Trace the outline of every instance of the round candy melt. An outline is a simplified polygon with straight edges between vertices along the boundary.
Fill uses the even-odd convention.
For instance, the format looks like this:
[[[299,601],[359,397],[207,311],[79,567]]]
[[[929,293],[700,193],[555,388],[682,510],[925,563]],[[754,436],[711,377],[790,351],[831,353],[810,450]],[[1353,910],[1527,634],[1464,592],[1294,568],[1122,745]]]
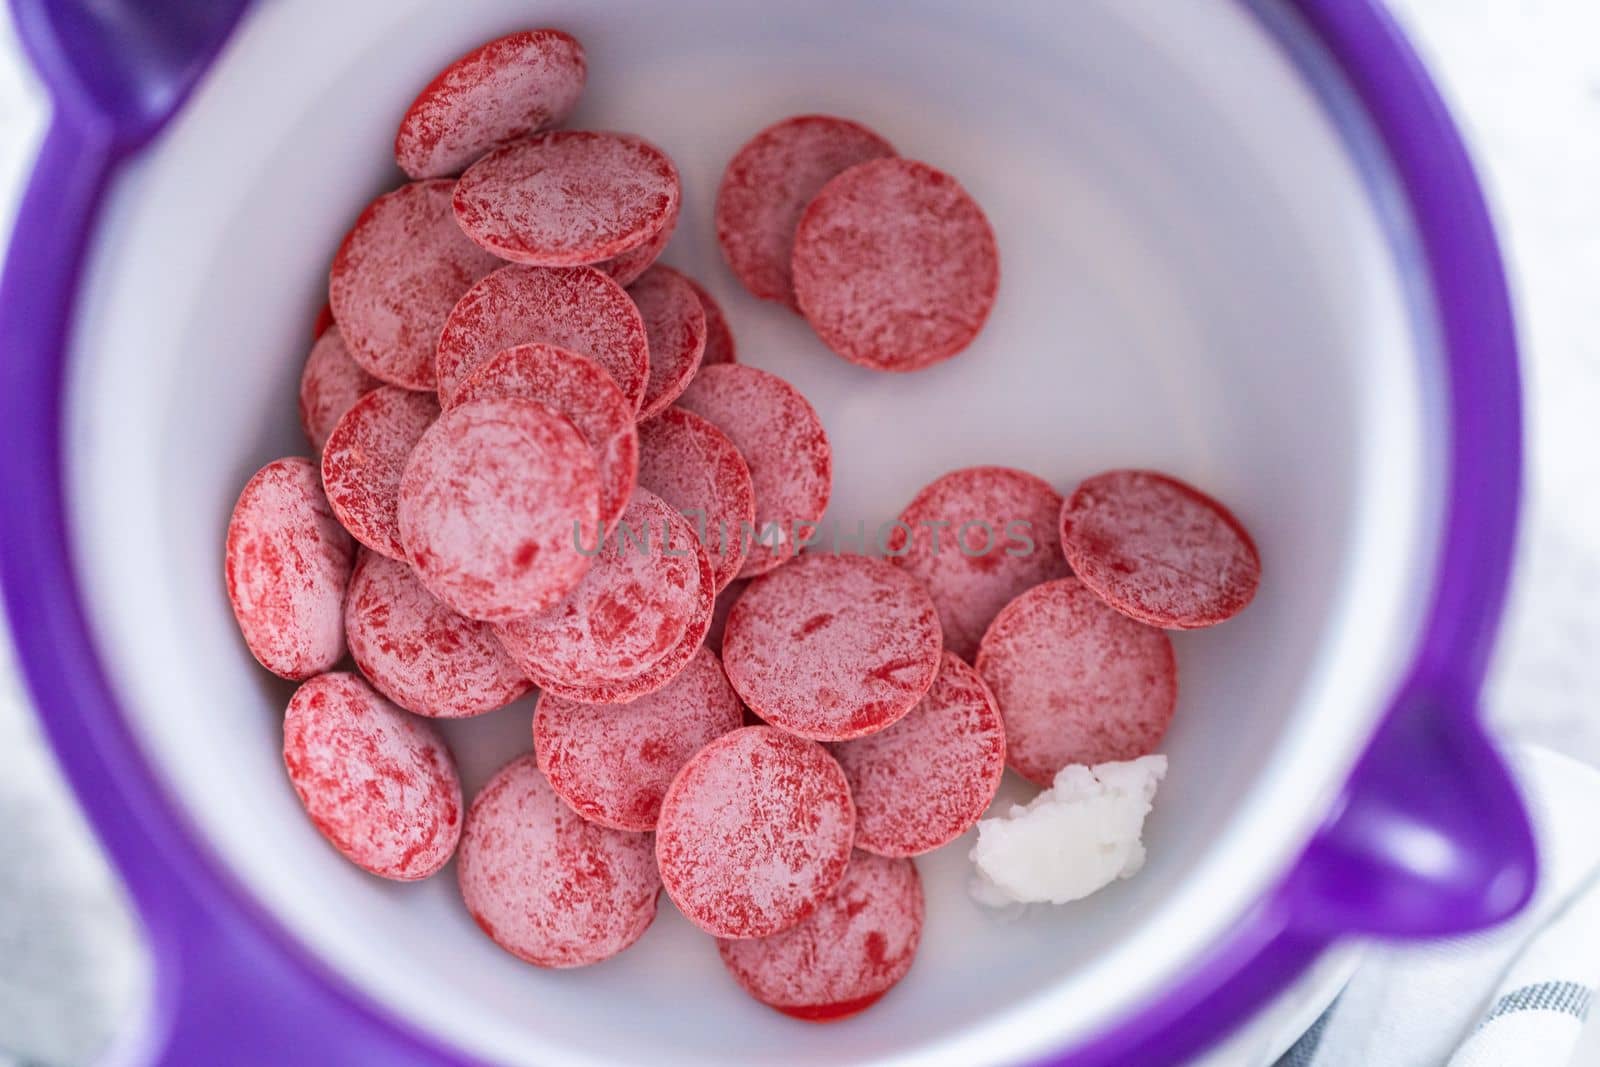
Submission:
[[[302,679],[330,669],[344,655],[343,603],[354,556],[354,546],[325,499],[316,468],[308,458],[290,457],[271,462],[254,474],[241,493],[228,524],[225,551],[225,580],[231,605],[250,653],[267,669],[288,679]]]
[[[453,405],[497,397],[515,397],[536,401],[570,420],[594,452],[599,483],[602,526],[609,527],[623,512],[636,484],[640,448],[633,407],[604,369],[590,359],[564,348],[535,342],[503,350],[478,367],[454,395]]]
[[[629,286],[652,266],[668,246],[679,222],[681,200],[673,207],[661,229],[650,240],[636,248],[605,261],[594,264],[595,268],[613,278],[620,285]]]
[[[614,956],[637,941],[654,919],[661,883],[654,864],[651,835],[617,830],[586,821],[557,797],[529,754],[517,758],[500,770],[471,803],[462,835],[457,875],[466,910],[491,939],[518,958],[541,967],[562,968],[590,965]]]
[[[437,369],[440,398],[445,407],[453,406],[456,390],[477,367],[502,350],[530,342],[545,342],[590,357],[609,373],[636,413],[643,399],[648,378],[648,342],[644,324],[635,304],[618,284],[593,268],[554,269],[510,266],[496,271],[471,288],[451,312],[438,338]]]
[[[638,307],[645,325],[649,348],[649,370],[645,395],[638,415],[641,420],[654,416],[672,404],[688,385],[700,365],[707,339],[707,322],[704,307],[687,278],[670,267],[656,265],[643,273],[627,291]]]
[[[683,408],[673,407],[639,426],[640,451],[639,482],[689,519],[711,559],[716,589],[720,592],[732,582],[741,569],[747,548],[742,532],[753,527],[755,496],[749,468],[739,450],[710,422]]]
[[[711,741],[686,763],[668,788],[657,826],[656,853],[663,884],[675,904],[696,925],[720,938],[764,937],[792,927],[816,911],[843,879],[850,855],[855,820],[848,787],[838,764],[820,745],[766,726],[743,727]]]
[[[877,370],[904,372],[919,370],[949,358],[971,344],[989,315],[999,286],[999,256],[994,234],[980,207],[953,178],[923,163],[895,158],[863,163],[832,178],[806,209],[795,233],[792,264],[795,291],[801,312],[826,345],[847,360]]]
[[[1087,479],[1076,489],[1060,513],[1060,538],[1067,559],[1082,582],[1116,609],[1144,623],[1170,629],[1191,629],[1217,624],[1241,612],[1254,597],[1260,582],[1261,564],[1255,544],[1238,520],[1222,504],[1179,480],[1152,471],[1115,470]]]
[[[912,711],[890,727],[869,736],[830,746],[848,779],[857,811],[856,847],[879,855],[901,857],[920,855],[949,843],[974,825],[994,798],[1006,765],[1006,735],[995,699],[973,667],[946,651],[933,686]]]
[[[584,704],[547,695],[541,697],[532,723],[538,765],[558,794],[580,815],[603,825],[631,831],[654,831],[667,787],[684,763],[708,742],[743,725],[743,705],[727,680],[716,656],[703,647],[667,687],[627,704]]]
[[[735,579],[719,594],[715,602],[712,621],[705,640],[705,646],[715,652],[720,656],[722,649],[728,614],[751,580],[747,579]]]
[[[997,615],[980,644],[975,666],[994,695],[1004,721],[1009,765],[1037,785],[1048,787],[1059,770],[1068,765],[1131,760],[1154,752],[1170,724],[1177,698],[1176,666],[1171,642],[1164,632],[1126,617],[1105,604],[1077,578],[1067,578],[1037,586],[1015,599]]]
[[[885,545],[890,561],[922,581],[939,611],[946,647],[970,662],[988,625],[1005,604],[1033,585],[1067,576],[1070,572],[1061,554],[1058,529],[1062,497],[1040,478],[1016,469],[990,466],[961,469],[940,477],[920,491],[899,518]]]
[[[745,537],[747,554],[739,576],[752,577],[776,568],[795,554],[797,542],[813,529],[825,511],[831,494],[832,456],[828,438],[813,407],[792,385],[772,374],[747,365],[729,364],[702,368],[677,403],[710,422],[728,437],[747,461],[755,492],[755,524]]]
[[[399,487],[398,523],[406,554],[430,592],[460,613],[482,621],[502,621],[543,611],[566,596],[589,569],[590,560],[580,546],[593,544],[599,532],[599,482],[590,448],[568,420],[536,402],[501,397],[461,405],[441,416],[420,440],[405,467]]]
[[[818,740],[843,741],[883,730],[908,713],[928,691],[939,670],[942,645],[937,613],[926,591],[911,576],[880,559],[854,555],[807,554],[753,582],[731,609],[722,643],[726,673],[745,702],[766,721],[798,735]]]
[[[407,710],[429,717],[452,718],[472,716],[502,707],[526,693],[532,687],[501,647],[488,624],[465,618],[430,594],[408,564],[371,553],[362,553],[351,579],[345,610],[346,635],[352,657],[364,676],[384,695]]]
[[[700,300],[706,316],[707,326],[707,338],[700,366],[707,366],[736,362],[736,344],[724,312],[713,296],[699,283],[690,278],[688,282]]]
[[[294,790],[319,831],[348,859],[376,876],[411,882],[427,877],[443,866],[454,852],[463,822],[461,788],[451,752],[433,725],[394,706],[353,673],[341,672],[318,675],[300,686],[291,699],[284,720],[283,759]]]
[[[343,525],[361,544],[390,558],[406,559],[397,521],[398,493],[402,470],[415,445],[440,413],[434,396],[384,385],[361,398],[338,420],[324,447],[321,467],[323,484],[330,504]]]
[[[441,180],[412,183],[377,198],[367,207],[343,241],[334,258],[329,280],[329,301],[352,358],[368,372],[385,381],[411,390],[435,389],[435,348],[440,330],[452,308],[473,283],[499,265],[494,256],[478,248],[461,233],[451,210],[452,181]]]
[[[330,302],[325,301],[313,320],[312,333],[313,340],[319,338],[326,332],[335,325]]]
[[[914,862],[855,852],[838,887],[813,915],[788,930],[762,938],[719,940],[719,953],[729,972],[751,996],[785,1014],[808,1021],[827,1022],[857,1014],[874,1004],[909,972],[920,941],[925,909],[921,881]]]
[[[396,163],[412,179],[435,178],[456,174],[487,151],[509,141],[527,136],[562,120],[578,101],[586,79],[586,60],[582,46],[573,36],[551,28],[509,34],[476,48],[451,63],[422,90],[402,118],[394,143]]]
[[[866,161],[896,155],[892,145],[859,123],[827,115],[802,115],[783,120],[759,132],[732,157],[724,174],[715,205],[716,234],[724,256],[736,276],[754,296],[796,307],[791,269],[796,228],[807,205],[830,180],[843,171]]]
[[[382,384],[353,361],[337,328],[319,332],[302,372],[299,395],[299,412],[302,429],[315,450],[320,452],[340,418],[362,397]]]
[[[543,614],[509,621],[496,629],[501,642],[523,670],[547,693],[585,703],[625,703],[664,687],[691,660],[708,630],[715,596],[710,562],[689,522],[655,495],[639,488],[614,529],[602,540],[590,536],[583,549],[593,553],[593,566],[565,599]]]
[[[609,132],[566,130],[541,134],[497,148],[470,166],[456,183],[453,201],[456,219],[462,231],[483,249],[511,262],[545,266],[575,266],[607,260],[645,244],[665,227],[678,207],[680,192],[677,168],[659,148],[636,136]]]

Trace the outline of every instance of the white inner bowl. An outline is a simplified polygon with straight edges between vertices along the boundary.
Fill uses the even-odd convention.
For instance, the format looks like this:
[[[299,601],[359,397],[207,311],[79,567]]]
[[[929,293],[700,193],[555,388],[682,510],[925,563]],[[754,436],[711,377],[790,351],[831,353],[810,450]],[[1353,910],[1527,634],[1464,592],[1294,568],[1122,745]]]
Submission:
[[[1408,304],[1398,253],[1342,137],[1280,45],[1244,5],[1150,0],[770,5],[499,0],[466,3],[277,1],[256,9],[182,118],[116,188],[96,250],[70,385],[69,450],[76,549],[101,646],[139,737],[203,840],[294,936],[385,1009],[477,1055],[511,1063],[839,1063],[1019,1059],[1064,1047],[1151,998],[1280,876],[1329,806],[1412,648],[1438,526],[1437,361]],[[1254,532],[1265,563],[1261,596],[1241,618],[1213,631],[1176,635],[1182,692],[1143,874],[1086,902],[1000,922],[967,900],[967,839],[921,861],[929,916],[919,959],[902,986],[865,1016],[829,1027],[801,1025],[751,1002],[723,972],[713,945],[662,901],[660,918],[634,949],[578,973],[526,967],[480,936],[461,906],[450,870],[421,886],[386,885],[338,859],[303,816],[282,772],[280,719],[290,688],[264,676],[240,641],[221,586],[223,531],[237,490],[262,462],[307,450],[295,422],[295,389],[333,248],[366,199],[401,180],[389,157],[395,122],[412,96],[449,58],[498,33],[543,23],[574,31],[589,49],[591,84],[572,124],[640,131],[674,155],[686,188],[681,228],[665,258],[705,282],[728,311],[743,360],[787,376],[815,402],[836,449],[833,519],[889,520],[922,484],[952,467],[994,462],[1029,468],[1063,489],[1107,466],[1160,467],[1219,495]],[[874,375],[828,354],[794,315],[744,295],[716,254],[710,208],[722,167],[738,145],[771,120],[811,110],[851,116],[960,179],[990,214],[1003,255],[1000,300],[979,342],[955,360],[914,376]],[[526,704],[450,728],[469,792],[530,741]]]

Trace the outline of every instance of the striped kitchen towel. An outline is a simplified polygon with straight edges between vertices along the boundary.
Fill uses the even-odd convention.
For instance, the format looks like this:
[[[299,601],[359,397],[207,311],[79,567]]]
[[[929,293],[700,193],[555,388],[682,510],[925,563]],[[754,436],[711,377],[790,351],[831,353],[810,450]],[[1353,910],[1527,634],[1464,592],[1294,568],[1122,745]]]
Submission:
[[[1592,877],[1573,901],[1533,938],[1508,971],[1481,1022],[1449,1061],[1449,1067],[1503,1067],[1514,1064],[1563,1064],[1571,1062],[1600,980],[1600,882]]]
[[[1549,750],[1521,747],[1512,751],[1512,764],[1530,808],[1541,853],[1541,884],[1533,904],[1512,923],[1480,934],[1433,943],[1373,949],[1335,1003],[1275,1067],[1581,1067],[1600,1062],[1600,1035],[1583,1033],[1600,981],[1600,834],[1595,831],[1595,814],[1600,811],[1600,771]]]

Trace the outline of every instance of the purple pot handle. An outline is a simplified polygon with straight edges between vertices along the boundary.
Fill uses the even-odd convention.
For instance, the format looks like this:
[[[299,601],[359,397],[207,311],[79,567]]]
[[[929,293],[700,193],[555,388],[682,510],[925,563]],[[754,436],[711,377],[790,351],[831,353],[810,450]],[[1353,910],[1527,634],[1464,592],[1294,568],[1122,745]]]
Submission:
[[[1477,929],[1508,919],[1522,907],[1534,885],[1535,855],[1519,795],[1501,759],[1473,714],[1441,706],[1430,693],[1412,693],[1402,698],[1366,753],[1330,823],[1318,834],[1284,893],[1296,927],[1301,933],[1328,939],[1341,935],[1362,934],[1388,938],[1441,937]]]
[[[103,193],[122,153],[110,124],[59,102],[18,213],[0,285],[0,421],[6,439],[0,457],[0,569],[18,657],[40,709],[71,709],[40,717],[58,758],[141,914],[157,972],[153,1009],[122,1058],[137,1064],[229,1064],[242,1065],[385,1063],[406,1067],[461,1062],[347,993],[345,985],[279,935],[197,846],[141,756],[100,669],[74,580],[62,493],[61,386],[82,266]],[[47,671],[37,665],[74,662],[80,669]]]

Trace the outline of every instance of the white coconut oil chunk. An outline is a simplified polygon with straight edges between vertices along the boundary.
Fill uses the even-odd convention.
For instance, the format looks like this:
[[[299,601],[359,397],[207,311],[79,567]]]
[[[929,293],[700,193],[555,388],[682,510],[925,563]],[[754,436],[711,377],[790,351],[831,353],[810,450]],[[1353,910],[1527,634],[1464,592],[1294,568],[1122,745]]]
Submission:
[[[1143,867],[1146,854],[1142,839],[1143,825],[1168,766],[1167,756],[1158,754],[1124,762],[1067,766],[1058,772],[1051,786],[1026,805],[1013,805],[1008,813],[978,822],[978,838],[970,856],[977,869],[970,892],[979,903],[992,908],[1011,908],[1019,904],[1044,903],[1062,904],[1084,898],[1119,879],[1130,878]]]

